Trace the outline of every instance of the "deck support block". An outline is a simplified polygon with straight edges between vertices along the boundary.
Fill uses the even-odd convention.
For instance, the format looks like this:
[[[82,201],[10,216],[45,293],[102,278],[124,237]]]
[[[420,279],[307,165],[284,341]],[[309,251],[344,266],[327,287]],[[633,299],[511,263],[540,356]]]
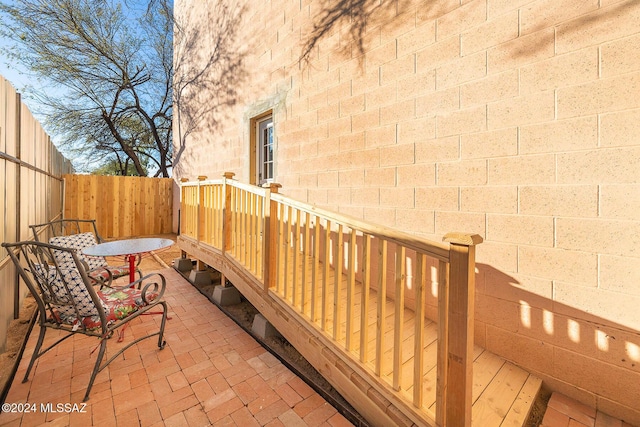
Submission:
[[[216,286],[214,289],[212,298],[215,303],[221,306],[226,306],[239,304],[241,302],[240,297],[240,292],[234,287],[230,287]]]
[[[254,316],[254,319],[252,325],[252,332],[260,338],[265,339],[271,337],[281,337],[281,334],[275,328],[262,314],[259,313]]]
[[[188,258],[175,258],[173,264],[176,269],[181,272],[191,271],[193,267],[192,260]]]
[[[195,285],[201,285],[205,286],[211,284],[211,277],[210,273],[206,270],[202,270],[198,271],[196,270],[192,270],[189,276],[189,280]]]

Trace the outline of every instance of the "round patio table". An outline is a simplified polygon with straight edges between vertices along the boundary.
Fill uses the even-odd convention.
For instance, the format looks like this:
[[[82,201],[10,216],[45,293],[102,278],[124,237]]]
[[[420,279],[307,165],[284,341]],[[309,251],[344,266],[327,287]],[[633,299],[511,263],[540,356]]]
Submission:
[[[102,257],[111,256],[125,256],[129,263],[129,279],[130,283],[135,282],[135,260],[137,256],[153,251],[166,248],[174,244],[173,240],[161,238],[136,238],[132,239],[119,240],[102,243],[82,249],[82,253],[89,256],[98,256]]]

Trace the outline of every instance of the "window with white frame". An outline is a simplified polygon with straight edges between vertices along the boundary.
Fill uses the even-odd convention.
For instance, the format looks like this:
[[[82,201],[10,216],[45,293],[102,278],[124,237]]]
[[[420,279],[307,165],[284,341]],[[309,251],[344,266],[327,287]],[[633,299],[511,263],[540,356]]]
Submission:
[[[256,133],[257,157],[256,161],[257,171],[257,182],[260,184],[273,180],[274,176],[274,129],[272,116],[267,116],[256,121]]]

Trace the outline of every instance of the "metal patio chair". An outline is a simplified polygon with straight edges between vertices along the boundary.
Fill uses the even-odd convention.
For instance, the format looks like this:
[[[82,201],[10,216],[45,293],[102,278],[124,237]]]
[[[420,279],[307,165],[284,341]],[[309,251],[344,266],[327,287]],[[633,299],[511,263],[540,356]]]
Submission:
[[[80,260],[85,263],[90,278],[100,285],[112,286],[112,280],[129,275],[129,264],[111,266],[104,257],[87,256],[81,253],[82,249],[105,242],[98,232],[95,220],[71,219],[62,219],[40,224],[28,226],[32,229],[35,241],[41,241],[42,235],[49,236],[48,242],[53,245],[77,249]],[[73,260],[68,256],[61,260],[63,264],[70,264]],[[142,271],[136,267],[137,276],[142,277]],[[138,266],[141,261],[138,257]]]
[[[22,278],[37,302],[40,333],[23,381],[27,381],[35,360],[60,343],[75,334],[82,334],[98,338],[100,347],[84,398],[87,401],[96,376],[119,355],[138,342],[149,337],[158,336],[158,347],[163,350],[165,343],[163,338],[167,314],[167,304],[162,299],[166,285],[165,277],[158,273],[149,274],[123,288],[104,288],[99,290],[94,287],[76,250],[33,241],[28,241],[10,244],[3,243],[2,247],[6,249]],[[132,320],[157,307],[162,306],[162,318],[159,330],[136,339],[126,345],[103,363],[109,339],[118,328],[124,328]],[[42,347],[47,329],[63,330],[66,334],[44,349]],[[54,252],[63,253],[73,260],[73,268],[61,266]]]

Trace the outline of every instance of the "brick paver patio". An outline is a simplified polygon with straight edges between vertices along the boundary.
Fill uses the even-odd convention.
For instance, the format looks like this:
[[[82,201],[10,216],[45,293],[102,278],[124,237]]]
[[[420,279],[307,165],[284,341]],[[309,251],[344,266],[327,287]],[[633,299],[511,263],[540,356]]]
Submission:
[[[28,403],[34,412],[0,413],[0,426],[36,426],[40,424],[74,426],[99,425],[184,426],[231,425],[305,426],[342,426],[351,424],[328,403],[268,352],[172,269],[162,271],[168,281],[165,296],[171,317],[166,326],[166,347],[159,352],[155,338],[142,341],[123,354],[98,375],[86,407],[82,408],[81,403],[96,355],[90,352],[98,345],[95,338],[79,336],[68,339],[37,361],[29,381],[21,384],[38,333],[39,326],[35,326],[6,401],[10,403]],[[160,316],[141,316],[126,331],[125,342],[149,329],[157,328]],[[83,412],[69,412],[64,406],[60,412],[45,411],[48,402],[56,409],[56,404],[76,404]],[[114,338],[109,344],[109,353],[113,353],[119,345]],[[52,342],[56,333],[49,331],[46,342]]]

